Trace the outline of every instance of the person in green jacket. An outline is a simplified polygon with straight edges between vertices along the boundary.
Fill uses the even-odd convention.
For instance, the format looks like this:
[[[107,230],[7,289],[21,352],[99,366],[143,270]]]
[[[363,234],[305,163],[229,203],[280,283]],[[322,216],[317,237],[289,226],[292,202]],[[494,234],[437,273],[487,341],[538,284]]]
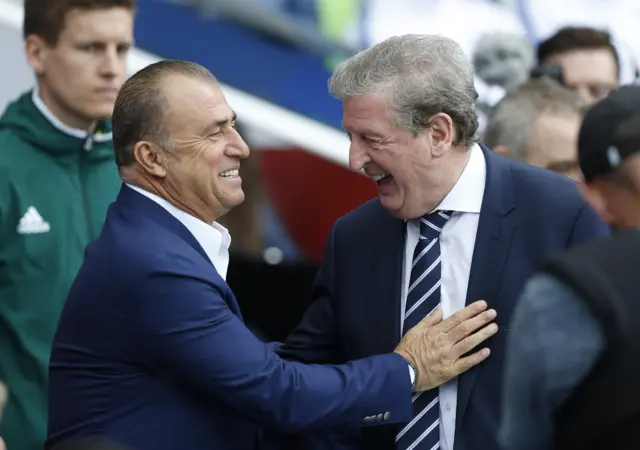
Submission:
[[[24,6],[24,35],[27,61],[35,72],[36,87],[10,104],[0,119],[0,378],[7,386],[9,395],[0,426],[0,435],[10,450],[41,450],[46,437],[47,417],[47,384],[50,349],[66,295],[83,259],[85,246],[99,234],[109,205],[116,197],[121,184],[114,161],[111,139],[110,118],[118,90],[126,78],[126,57],[132,45],[135,0],[26,0]]]

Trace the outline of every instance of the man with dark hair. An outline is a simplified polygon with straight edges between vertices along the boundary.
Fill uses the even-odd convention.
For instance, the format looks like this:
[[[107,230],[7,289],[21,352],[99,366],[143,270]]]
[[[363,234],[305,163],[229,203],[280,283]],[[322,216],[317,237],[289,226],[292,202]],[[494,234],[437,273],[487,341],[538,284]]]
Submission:
[[[274,345],[262,343],[247,329],[234,296],[226,281],[230,235],[216,220],[244,201],[239,165],[249,157],[249,149],[235,129],[236,117],[214,77],[202,67],[185,61],[163,61],[144,68],[125,83],[117,98],[113,116],[115,157],[124,186],[110,209],[102,233],[87,249],[85,260],[67,298],[52,348],[50,370],[50,411],[47,450],[65,441],[96,435],[142,450],[253,450],[260,447],[262,425],[289,432],[334,426],[359,427],[408,421],[412,417],[411,392],[420,393],[444,382],[487,359],[489,352],[475,348],[495,333],[495,310],[487,310],[487,302],[474,302],[444,321],[437,313],[414,324],[399,344],[385,354],[331,367],[284,361],[273,352]]]
[[[103,223],[108,204],[115,199],[120,183],[113,162],[110,118],[117,93],[126,76],[126,58],[133,39],[134,0],[26,0],[24,7],[24,33],[26,56],[35,73],[36,87],[9,105],[0,121],[0,300],[0,378],[7,383],[9,397],[0,432],[11,450],[41,450],[45,438],[47,414],[46,391],[50,348],[60,312],[70,285],[82,261],[85,245],[97,235]]]
[[[546,450],[554,448],[566,450],[637,449],[640,436],[640,320],[637,273],[640,262],[640,146],[640,86],[626,86],[614,91],[590,110],[582,123],[579,138],[579,163],[585,179],[582,189],[587,199],[604,219],[619,231],[613,238],[597,241],[559,255],[546,262],[540,272],[529,281],[514,313],[509,340],[505,378],[502,436],[505,450]]]
[[[586,101],[592,103],[602,99],[612,90],[619,86],[620,70],[619,58],[610,36],[607,32],[587,27],[565,27],[538,45],[537,58],[539,66],[554,65],[559,66],[562,72],[563,84],[581,94]]]
[[[517,159],[532,165],[552,170],[577,179],[579,175],[576,151],[578,132],[586,104],[580,95],[560,85],[552,79],[546,77],[528,81],[511,91],[493,108],[482,141],[497,153]]]
[[[170,153],[175,153],[175,144],[171,138],[173,129],[167,128],[168,105],[169,100],[162,80],[171,75],[180,75],[197,79],[217,85],[217,80],[207,69],[197,64],[184,61],[164,61],[160,64],[154,64],[138,72],[135,77],[131,78],[122,94],[118,97],[114,108],[116,112],[113,117],[113,134],[115,158],[115,163],[120,170],[124,170],[135,163],[134,146],[141,141],[153,141],[158,143]]]

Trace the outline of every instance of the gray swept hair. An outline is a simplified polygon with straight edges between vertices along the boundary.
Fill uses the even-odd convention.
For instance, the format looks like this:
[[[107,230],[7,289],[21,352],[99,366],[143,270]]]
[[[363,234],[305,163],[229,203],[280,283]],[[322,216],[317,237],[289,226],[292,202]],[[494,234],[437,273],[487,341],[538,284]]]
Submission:
[[[494,107],[490,113],[488,121],[483,138],[483,143],[492,148],[499,146],[505,146],[511,155],[517,159],[524,161],[535,144],[533,134],[533,128],[537,118],[542,114],[551,114],[565,116],[577,115],[579,117],[583,116],[587,107],[586,103],[579,94],[564,87],[555,81],[547,77],[530,80],[508,92]]]
[[[475,142],[478,125],[478,120],[475,103],[478,97],[474,84],[473,68],[460,46],[453,40],[444,36],[408,34],[389,38],[363,51],[340,63],[335,69],[328,83],[330,95],[341,100],[355,98],[364,94],[391,90],[390,106],[392,110],[391,120],[397,126],[416,134],[430,125],[429,118],[438,113],[447,113],[453,121],[456,134],[454,144],[468,146]]]

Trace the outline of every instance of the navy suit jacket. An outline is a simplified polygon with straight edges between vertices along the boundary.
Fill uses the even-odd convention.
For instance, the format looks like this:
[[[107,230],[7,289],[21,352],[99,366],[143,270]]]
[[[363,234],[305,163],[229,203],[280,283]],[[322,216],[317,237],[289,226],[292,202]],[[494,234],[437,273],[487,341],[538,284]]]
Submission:
[[[407,362],[397,354],[378,356],[340,366],[318,366],[284,361],[273,352],[273,345],[263,344],[246,329],[233,294],[192,234],[161,206],[124,185],[116,202],[110,206],[106,222],[99,238],[88,246],[83,265],[71,289],[59,323],[52,350],[50,366],[50,402],[47,450],[68,439],[103,437],[138,450],[241,450],[258,448],[262,425],[284,432],[335,426],[360,426],[408,420],[411,416],[411,384]]]
[[[555,252],[609,233],[609,229],[581,198],[574,182],[566,177],[504,158],[483,147],[487,172],[486,183],[473,256],[466,304],[482,299],[498,311],[499,332],[487,342],[492,352],[486,361],[459,377],[456,421],[455,450],[498,450],[502,376],[506,342],[512,310],[525,282],[543,260]],[[337,363],[388,352],[400,341],[401,286],[406,226],[404,221],[393,217],[384,210],[378,199],[374,199],[338,220],[331,233],[326,250],[325,260],[313,288],[313,302],[298,328],[293,331],[279,351],[283,357],[300,361],[322,363]],[[302,440],[304,449],[331,448],[393,449],[397,425],[373,430],[342,430],[334,435],[327,433]]]

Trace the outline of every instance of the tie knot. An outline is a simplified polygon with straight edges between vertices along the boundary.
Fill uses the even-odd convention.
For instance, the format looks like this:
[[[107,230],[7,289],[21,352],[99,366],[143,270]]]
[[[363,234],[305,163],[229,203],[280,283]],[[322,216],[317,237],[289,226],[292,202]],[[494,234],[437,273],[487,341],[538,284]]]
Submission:
[[[420,218],[420,234],[422,238],[431,239],[438,238],[445,224],[450,218],[452,214],[452,211],[441,211],[439,210],[424,216]]]

